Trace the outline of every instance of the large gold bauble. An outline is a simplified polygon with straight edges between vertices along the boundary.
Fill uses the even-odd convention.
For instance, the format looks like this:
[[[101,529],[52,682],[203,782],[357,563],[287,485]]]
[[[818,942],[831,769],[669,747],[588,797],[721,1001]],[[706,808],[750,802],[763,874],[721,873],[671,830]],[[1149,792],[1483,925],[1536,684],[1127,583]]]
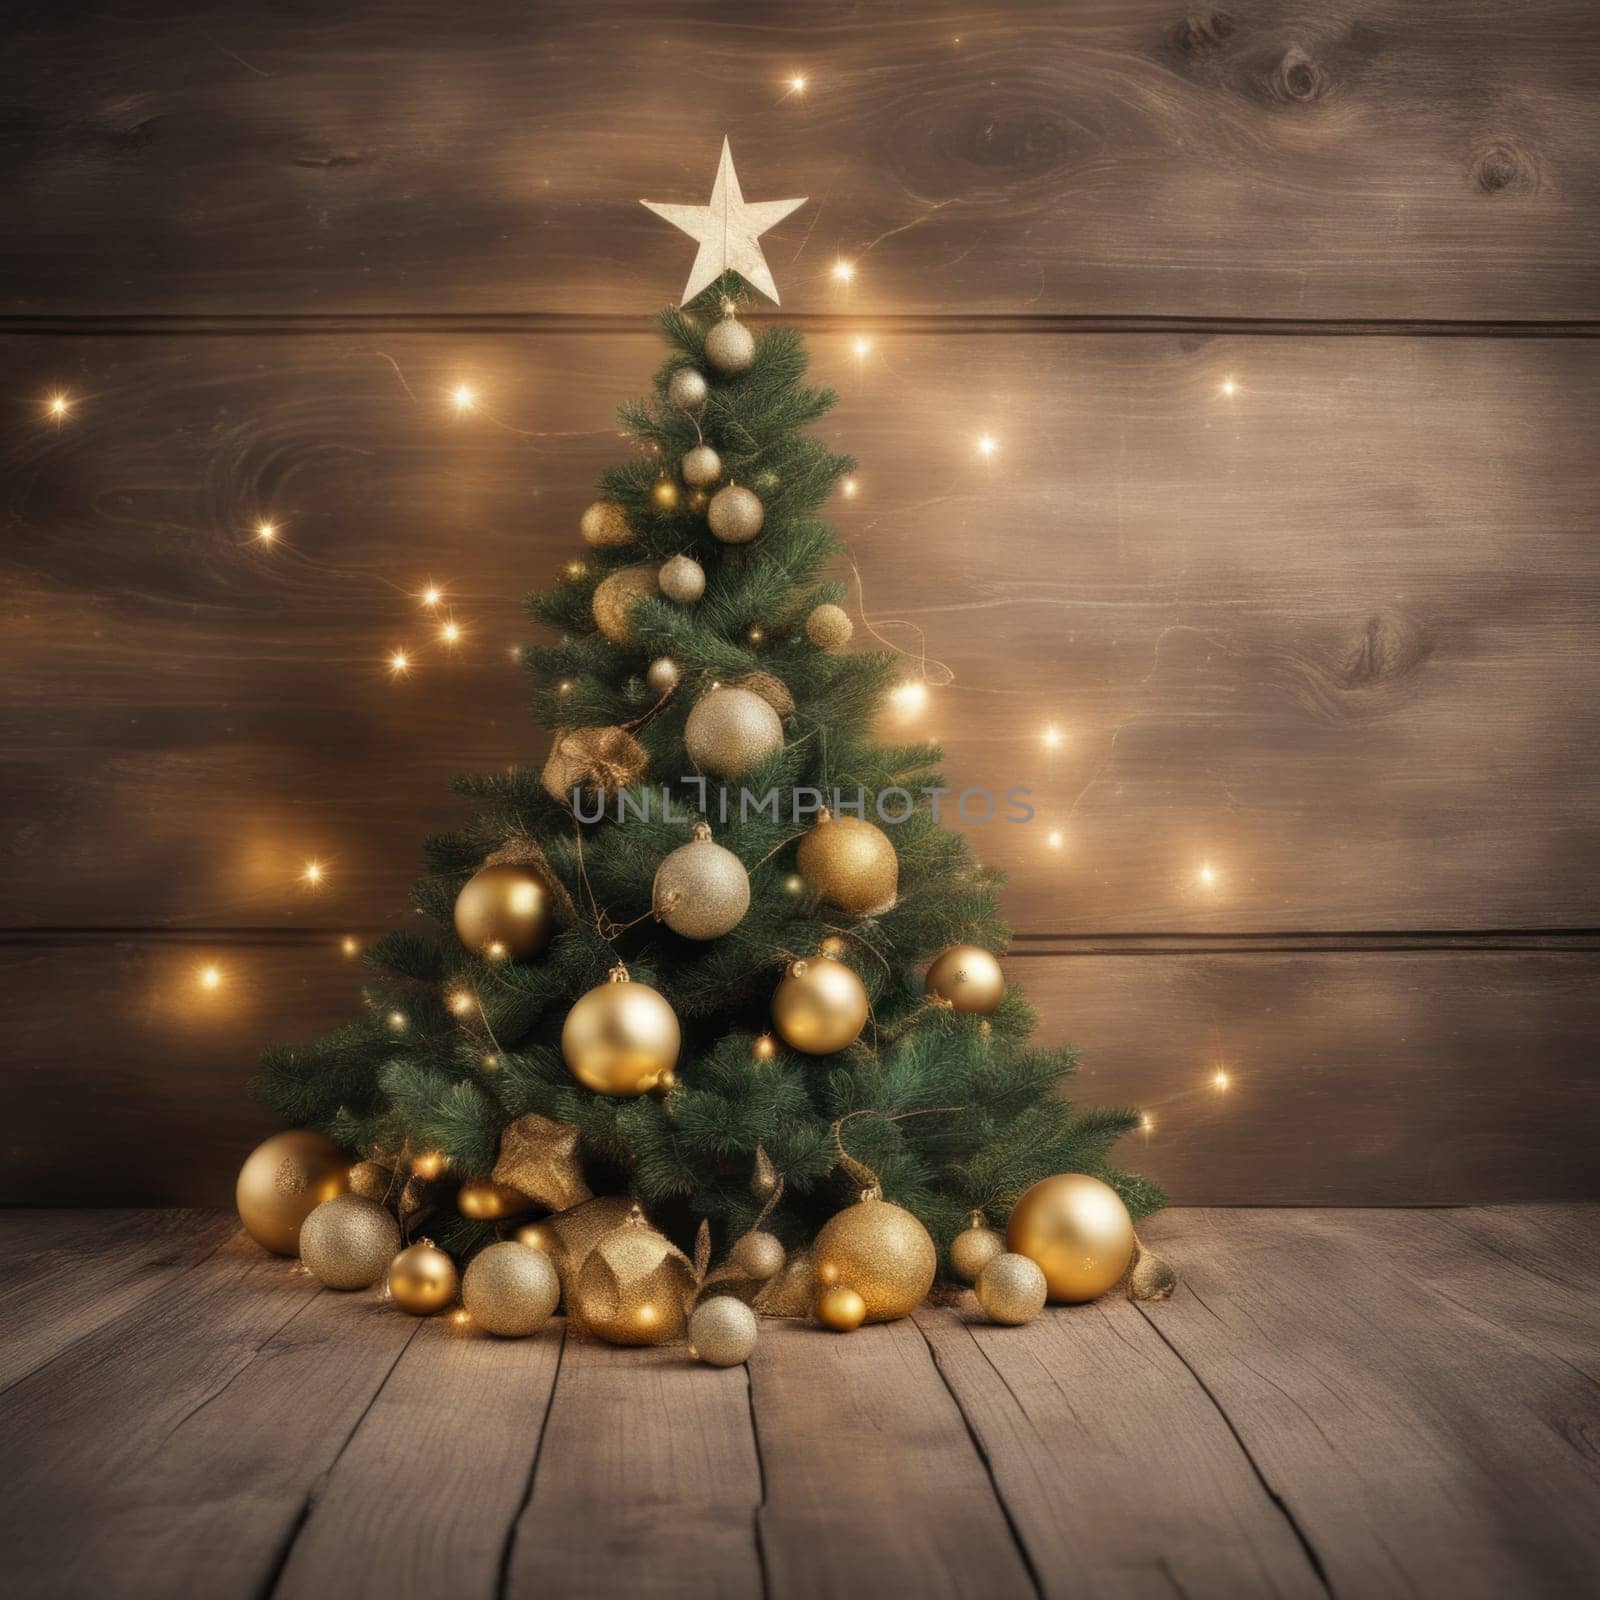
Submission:
[[[707,332],[704,349],[707,362],[719,375],[732,376],[747,370],[754,363],[756,352],[755,338],[748,328],[731,315],[726,315]]]
[[[627,521],[623,507],[616,502],[599,500],[586,507],[580,522],[580,532],[586,543],[595,548],[615,548],[632,542],[635,536]]]
[[[507,1241],[488,1246],[470,1261],[461,1283],[462,1304],[475,1323],[489,1333],[501,1337],[522,1337],[537,1332],[554,1313],[560,1298],[560,1281],[554,1266],[545,1254],[518,1241]]]
[[[1044,1271],[1031,1258],[1015,1253],[1001,1253],[987,1263],[977,1277],[975,1289],[979,1305],[990,1320],[998,1324],[1014,1326],[1028,1323],[1043,1309],[1048,1294]]]
[[[843,1049],[858,1037],[869,1015],[869,1000],[864,985],[852,969],[833,959],[821,956],[793,962],[774,994],[772,1009],[774,1026],[788,1045],[807,1054],[821,1055]]]
[[[534,1208],[535,1202],[515,1187],[488,1179],[471,1179],[462,1183],[457,1195],[457,1208],[463,1216],[480,1221],[496,1220],[525,1213]]]
[[[377,1203],[346,1192],[321,1203],[309,1215],[300,1229],[300,1254],[303,1265],[327,1288],[342,1290],[369,1288],[381,1279],[400,1246],[400,1228],[392,1213]]]
[[[906,1317],[926,1296],[937,1272],[937,1252],[933,1240],[920,1220],[907,1210],[870,1194],[831,1218],[818,1233],[812,1247],[815,1277],[820,1290],[843,1285],[862,1296],[866,1320],[874,1323]]]
[[[814,893],[830,904],[855,915],[872,915],[888,910],[895,902],[898,878],[898,860],[892,843],[882,830],[861,818],[842,816],[836,819],[825,814],[798,843],[796,869]]]
[[[750,887],[747,871],[735,853],[712,841],[709,825],[696,824],[693,841],[672,851],[662,862],[654,879],[653,902],[656,916],[679,935],[696,940],[713,940],[733,930],[744,917],[750,902]]]
[[[685,483],[694,486],[705,486],[715,482],[722,474],[722,461],[716,450],[702,442],[685,453],[680,462],[680,473]]]
[[[711,690],[696,703],[686,722],[684,736],[687,753],[697,770],[719,777],[737,776],[783,747],[783,726],[777,713],[765,699],[749,690],[731,686]]]
[[[579,999],[568,1014],[562,1030],[562,1050],[568,1068],[579,1081],[594,1092],[617,1096],[639,1096],[657,1087],[663,1073],[674,1069],[682,1042],[678,1020],[669,1003],[654,988],[628,980],[622,968],[616,968],[606,984],[596,986]]]
[[[659,591],[656,566],[640,564],[619,569],[602,580],[595,589],[591,604],[592,613],[598,629],[610,642],[620,645],[632,644],[630,612],[634,602],[640,597],[657,595]]]
[[[715,1367],[729,1367],[743,1363],[753,1351],[758,1337],[758,1320],[756,1314],[744,1301],[727,1294],[715,1294],[696,1307],[689,1319],[688,1334],[692,1352],[698,1360]]]
[[[1134,1247],[1134,1227],[1122,1200],[1106,1183],[1085,1174],[1065,1174],[1042,1179],[1023,1194],[1012,1211],[1007,1232],[1008,1249],[1032,1259],[1043,1269],[1051,1302],[1078,1303],[1093,1300],[1114,1286],[1126,1273]]]
[[[838,605],[831,603],[821,603],[808,614],[805,627],[807,636],[818,648],[831,652],[842,650],[852,637],[853,625],[847,613]]]
[[[658,570],[658,583],[661,593],[673,602],[683,604],[693,603],[701,598],[706,586],[706,575],[701,563],[682,553],[668,559]]]
[[[549,893],[544,882],[528,867],[502,862],[481,867],[458,893],[454,908],[455,929],[463,945],[479,954],[504,955],[516,960],[526,960],[540,953],[548,944],[555,928]]]
[[[725,544],[745,544],[756,538],[764,524],[764,508],[758,496],[742,486],[730,484],[725,486],[711,497],[707,512],[708,523],[714,537]]]
[[[568,1313],[581,1327],[616,1345],[657,1345],[681,1336],[686,1326],[687,1306],[694,1290],[694,1270],[687,1257],[647,1223],[636,1207],[626,1223],[602,1237],[591,1249],[568,1296]]]
[[[862,1296],[853,1289],[838,1284],[822,1288],[816,1297],[815,1310],[818,1320],[833,1331],[846,1332],[859,1328],[866,1319],[866,1304]]]
[[[970,1227],[954,1237],[949,1250],[951,1268],[958,1277],[969,1284],[975,1283],[983,1268],[995,1257],[1005,1252],[1006,1246],[1004,1238],[999,1232],[984,1225],[980,1213],[976,1213]]]
[[[429,1241],[423,1240],[401,1251],[390,1263],[387,1282],[390,1295],[399,1308],[411,1314],[421,1316],[432,1315],[453,1303],[457,1296],[459,1285],[457,1270],[451,1257]]]
[[[236,1184],[236,1206],[243,1225],[258,1245],[279,1255],[294,1256],[298,1253],[300,1228],[315,1206],[347,1190],[351,1159],[325,1136],[308,1130],[290,1130],[273,1135],[257,1146],[242,1166]]]
[[[983,1014],[994,1012],[1005,993],[1005,980],[999,961],[988,951],[974,945],[957,945],[948,948],[935,958],[925,976],[925,994],[948,1002],[957,1012]]]

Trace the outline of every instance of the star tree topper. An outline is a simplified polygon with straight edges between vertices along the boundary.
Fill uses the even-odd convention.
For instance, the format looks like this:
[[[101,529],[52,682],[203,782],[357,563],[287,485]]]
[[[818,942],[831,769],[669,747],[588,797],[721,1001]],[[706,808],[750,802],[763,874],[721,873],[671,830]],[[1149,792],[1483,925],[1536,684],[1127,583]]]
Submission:
[[[687,303],[728,269],[737,272],[753,287],[778,304],[779,296],[757,238],[806,202],[806,197],[758,203],[745,202],[734,168],[729,140],[725,137],[710,203],[702,207],[641,201],[643,205],[697,240],[700,246],[680,303]]]

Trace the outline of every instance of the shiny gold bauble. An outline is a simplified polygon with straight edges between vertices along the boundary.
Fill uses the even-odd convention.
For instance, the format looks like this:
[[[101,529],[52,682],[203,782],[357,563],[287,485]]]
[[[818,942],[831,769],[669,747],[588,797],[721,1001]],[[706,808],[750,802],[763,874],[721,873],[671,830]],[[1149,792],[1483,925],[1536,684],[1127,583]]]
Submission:
[[[685,747],[692,763],[700,771],[719,777],[732,777],[746,771],[783,747],[783,728],[778,714],[764,698],[749,690],[730,686],[711,690],[698,701],[688,716],[684,733]]]
[[[392,1168],[376,1161],[369,1160],[356,1163],[350,1167],[348,1175],[348,1192],[385,1204],[397,1194],[401,1187]]]
[[[278,1255],[293,1256],[298,1253],[301,1226],[312,1210],[323,1202],[346,1191],[351,1163],[349,1157],[325,1136],[308,1130],[290,1130],[271,1136],[256,1147],[241,1168],[236,1185],[236,1204],[241,1221],[255,1242]]]
[[[823,1290],[839,1284],[858,1293],[864,1302],[866,1320],[874,1322],[896,1320],[909,1314],[926,1296],[933,1283],[937,1267],[937,1251],[931,1236],[918,1218],[903,1208],[870,1194],[832,1217],[818,1233],[812,1247],[816,1281]]]
[[[686,1323],[686,1308],[694,1288],[694,1270],[686,1256],[646,1222],[636,1207],[628,1221],[601,1238],[589,1253],[569,1294],[568,1311],[581,1327],[612,1343],[623,1345],[656,1345],[682,1336]]]
[[[1046,1304],[1047,1286],[1044,1271],[1031,1258],[1015,1253],[1003,1253],[996,1256],[985,1265],[977,1277],[975,1289],[979,1305],[991,1321],[1004,1325],[1022,1325],[1036,1317]]]
[[[770,1062],[776,1058],[778,1048],[776,1040],[769,1034],[762,1034],[754,1039],[751,1046],[751,1058],[758,1062]]]
[[[721,458],[711,446],[701,443],[685,453],[680,462],[680,473],[685,483],[694,486],[704,486],[715,482],[722,472]]]
[[[309,1215],[300,1229],[300,1255],[303,1265],[327,1288],[342,1290],[369,1288],[381,1279],[400,1246],[400,1228],[392,1213],[377,1203],[346,1192],[321,1203]]]
[[[489,1333],[503,1337],[523,1337],[538,1331],[555,1311],[560,1297],[560,1279],[548,1256],[518,1241],[507,1241],[488,1246],[470,1261],[461,1283],[462,1304],[475,1323]]]
[[[632,542],[635,536],[628,523],[623,507],[616,502],[599,500],[586,507],[580,522],[580,531],[584,540],[593,548],[615,548]]]
[[[831,603],[821,603],[808,614],[805,627],[807,636],[814,645],[830,653],[842,650],[852,637],[853,625],[847,613],[838,605]]]
[[[535,1202],[519,1190],[507,1184],[497,1183],[489,1179],[471,1179],[462,1183],[457,1195],[457,1208],[463,1216],[480,1221],[496,1220],[525,1213],[534,1208]]]
[[[857,1291],[842,1285],[832,1285],[821,1289],[816,1298],[815,1311],[819,1321],[834,1331],[852,1331],[860,1327],[866,1319],[866,1302]]]
[[[829,958],[820,956],[792,963],[773,996],[772,1013],[777,1033],[792,1047],[810,1055],[828,1054],[844,1048],[858,1037],[869,1015],[869,999],[863,983],[850,967]]]
[[[721,542],[729,544],[745,544],[756,538],[764,525],[764,508],[759,498],[751,491],[741,486],[731,484],[725,486],[712,496],[707,511],[708,524],[714,536]]]
[[[705,571],[699,562],[684,554],[678,554],[668,559],[658,570],[658,582],[661,593],[668,599],[681,604],[693,603],[702,597],[706,584]]]
[[[459,1282],[456,1268],[451,1256],[425,1239],[405,1249],[395,1256],[389,1265],[387,1282],[390,1295],[400,1309],[417,1316],[431,1315],[453,1303],[458,1293]]]
[[[653,691],[663,695],[675,688],[680,680],[680,670],[677,664],[672,658],[663,656],[652,661],[646,673],[646,682]]]
[[[892,843],[883,831],[866,820],[845,815],[835,820],[826,814],[800,839],[795,862],[800,876],[822,900],[857,916],[881,913],[894,905],[897,890],[898,862]]]
[[[958,1277],[969,1284],[975,1283],[979,1274],[989,1261],[1004,1253],[1006,1248],[1004,1237],[975,1218],[971,1226],[957,1235],[951,1243],[949,1253],[951,1268]]]
[[[1012,1211],[1007,1232],[1008,1249],[1034,1260],[1043,1270],[1051,1302],[1078,1303],[1093,1300],[1114,1286],[1126,1273],[1134,1248],[1134,1227],[1122,1200],[1106,1183],[1086,1174],[1063,1174],[1041,1180],[1024,1193]]]
[[[753,334],[732,315],[726,315],[707,332],[704,349],[707,362],[718,374],[732,376],[747,370],[755,360],[756,346]]]
[[[750,896],[749,876],[737,855],[712,840],[709,825],[696,824],[692,841],[671,852],[661,863],[654,880],[653,905],[656,916],[676,933],[693,940],[717,939],[739,925],[749,907]]]
[[[607,982],[588,991],[569,1011],[562,1030],[562,1050],[568,1068],[579,1081],[594,1092],[616,1096],[638,1096],[656,1087],[662,1074],[675,1067],[681,1044],[680,1024],[669,1003],[654,988],[628,980],[622,968],[616,968]]]
[[[703,374],[696,369],[687,367],[676,370],[667,381],[667,397],[670,404],[680,409],[691,410],[700,407],[708,397],[709,386]]]
[[[999,961],[988,951],[974,945],[957,945],[948,948],[935,958],[925,976],[925,994],[948,1002],[957,1012],[985,1014],[995,1011],[1004,996],[1005,980]]]
[[[634,602],[642,596],[652,596],[659,593],[656,568],[650,565],[640,564],[619,569],[602,580],[593,593],[591,607],[594,620],[601,633],[612,643],[622,645],[632,643],[630,612]]]
[[[786,1260],[786,1253],[782,1244],[776,1236],[765,1231],[753,1230],[744,1234],[735,1242],[730,1253],[731,1263],[745,1276],[763,1282],[775,1276],[782,1270]]]
[[[496,947],[514,960],[526,960],[540,953],[548,944],[555,928],[549,893],[543,881],[527,867],[509,863],[483,865],[468,881],[455,898],[454,925],[462,944],[481,955]]]
[[[689,1318],[688,1335],[693,1355],[703,1363],[716,1367],[729,1367],[743,1363],[754,1350],[758,1335],[758,1320],[756,1314],[745,1302],[727,1293],[710,1296],[697,1307]]]

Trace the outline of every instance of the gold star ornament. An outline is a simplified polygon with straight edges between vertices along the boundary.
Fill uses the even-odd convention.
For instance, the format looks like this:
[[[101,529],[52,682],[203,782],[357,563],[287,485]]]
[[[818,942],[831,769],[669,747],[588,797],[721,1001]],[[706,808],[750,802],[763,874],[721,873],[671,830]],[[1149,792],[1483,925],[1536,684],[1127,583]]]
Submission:
[[[734,168],[729,141],[725,138],[709,205],[701,206],[673,205],[642,200],[643,205],[697,240],[699,249],[681,300],[686,304],[727,270],[737,272],[754,288],[778,304],[779,295],[757,239],[803,204],[807,197],[756,203],[745,202]]]

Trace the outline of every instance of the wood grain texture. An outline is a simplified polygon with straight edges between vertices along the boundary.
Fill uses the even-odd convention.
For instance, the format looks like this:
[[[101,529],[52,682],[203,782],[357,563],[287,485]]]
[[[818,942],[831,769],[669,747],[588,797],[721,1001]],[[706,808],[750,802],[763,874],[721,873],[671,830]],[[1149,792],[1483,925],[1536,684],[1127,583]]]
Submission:
[[[1285,313],[1294,315],[1593,316],[1599,45],[1581,0],[1451,0],[1419,9],[1390,0],[1254,1],[1195,9],[1163,0],[1074,9],[1035,0],[987,11],[963,5],[821,3],[699,6],[482,3],[446,18],[416,0],[239,8],[166,2],[108,13],[32,7],[13,22],[0,93],[8,108],[0,168],[7,213],[34,219],[9,248],[7,305],[14,310],[646,310],[685,277],[690,251],[637,198],[704,199],[722,135],[730,133],[751,196],[810,194],[813,202],[771,236],[771,258],[788,306],[804,309]],[[839,255],[859,263],[847,300],[828,270]]]

